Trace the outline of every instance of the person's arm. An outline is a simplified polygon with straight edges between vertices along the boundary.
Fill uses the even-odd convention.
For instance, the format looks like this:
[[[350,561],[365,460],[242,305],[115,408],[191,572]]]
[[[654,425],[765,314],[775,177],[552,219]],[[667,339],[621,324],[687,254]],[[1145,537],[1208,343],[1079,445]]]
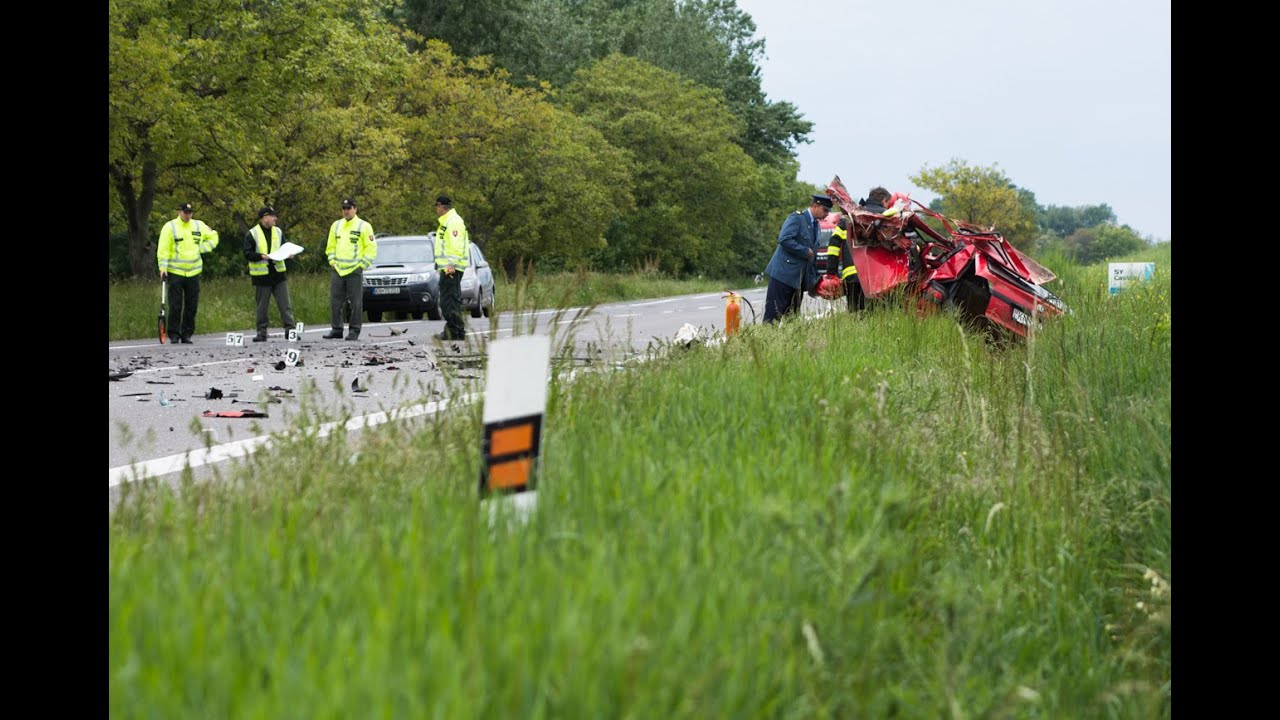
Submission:
[[[336,222],[331,225],[326,246],[326,254],[329,266],[336,270],[336,258],[335,254],[336,248],[336,231],[339,224],[340,223]]]
[[[825,273],[833,276],[838,275],[841,255],[841,249],[844,233],[837,227],[833,232],[828,246],[826,250],[827,261]]]
[[[253,235],[252,230],[246,234],[243,246],[243,254],[247,261],[254,262],[266,259],[265,255],[259,252],[257,248],[257,242]]]
[[[201,254],[211,252],[219,245],[219,234],[202,221],[198,222],[203,231],[202,239],[198,246],[198,249]]]
[[[803,231],[807,235],[803,221],[808,218],[802,213],[789,215],[780,231],[778,243],[787,254],[801,261],[807,261],[813,257],[813,249],[807,237],[801,235]]]
[[[366,222],[364,228],[361,239],[361,247],[360,268],[362,271],[371,265],[377,254],[377,246],[373,230],[371,224]]]
[[[162,228],[157,244],[157,259],[159,272],[162,279],[167,278],[169,263],[174,256],[175,252],[175,246],[173,237],[172,222],[166,222]]]

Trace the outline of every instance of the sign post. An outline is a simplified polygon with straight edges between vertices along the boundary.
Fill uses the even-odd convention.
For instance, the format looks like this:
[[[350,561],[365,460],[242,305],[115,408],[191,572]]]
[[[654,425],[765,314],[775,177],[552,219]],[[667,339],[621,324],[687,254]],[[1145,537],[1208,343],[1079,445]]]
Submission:
[[[529,335],[496,340],[489,343],[483,419],[482,464],[479,489],[482,500],[489,498],[499,501],[506,499],[522,518],[535,506],[543,422],[546,405],[550,356],[550,337],[542,335]]]

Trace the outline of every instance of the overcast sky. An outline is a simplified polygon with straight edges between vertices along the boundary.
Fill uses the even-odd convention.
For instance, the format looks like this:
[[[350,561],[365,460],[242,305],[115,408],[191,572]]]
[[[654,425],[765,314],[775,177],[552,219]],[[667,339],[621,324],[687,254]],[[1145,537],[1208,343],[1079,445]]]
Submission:
[[[1040,205],[1110,205],[1120,221],[1144,235],[1170,240],[1171,138],[1170,2],[1148,0],[924,0],[901,4],[843,0],[737,0],[737,5],[753,19],[766,46],[761,64],[763,88],[771,101],[791,101],[814,126],[810,144],[799,146],[800,180],[824,185],[837,173],[857,200],[877,183],[927,203],[936,196],[912,185],[908,177],[958,157],[971,165],[998,166],[1014,184],[1033,191]]]

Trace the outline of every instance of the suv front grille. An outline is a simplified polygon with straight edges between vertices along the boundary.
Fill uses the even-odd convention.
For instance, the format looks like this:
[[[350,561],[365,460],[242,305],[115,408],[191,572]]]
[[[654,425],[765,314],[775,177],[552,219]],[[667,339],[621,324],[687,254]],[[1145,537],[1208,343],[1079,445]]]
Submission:
[[[374,277],[364,277],[364,285],[374,287],[406,285],[408,281],[408,276],[378,276]]]

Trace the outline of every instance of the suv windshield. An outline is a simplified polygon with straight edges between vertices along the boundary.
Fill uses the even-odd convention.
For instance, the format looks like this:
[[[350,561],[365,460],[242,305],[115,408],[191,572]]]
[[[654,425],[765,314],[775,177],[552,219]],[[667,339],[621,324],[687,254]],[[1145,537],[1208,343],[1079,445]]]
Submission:
[[[433,246],[431,242],[424,240],[418,241],[388,241],[378,242],[376,264],[418,263],[432,262],[433,258]]]

